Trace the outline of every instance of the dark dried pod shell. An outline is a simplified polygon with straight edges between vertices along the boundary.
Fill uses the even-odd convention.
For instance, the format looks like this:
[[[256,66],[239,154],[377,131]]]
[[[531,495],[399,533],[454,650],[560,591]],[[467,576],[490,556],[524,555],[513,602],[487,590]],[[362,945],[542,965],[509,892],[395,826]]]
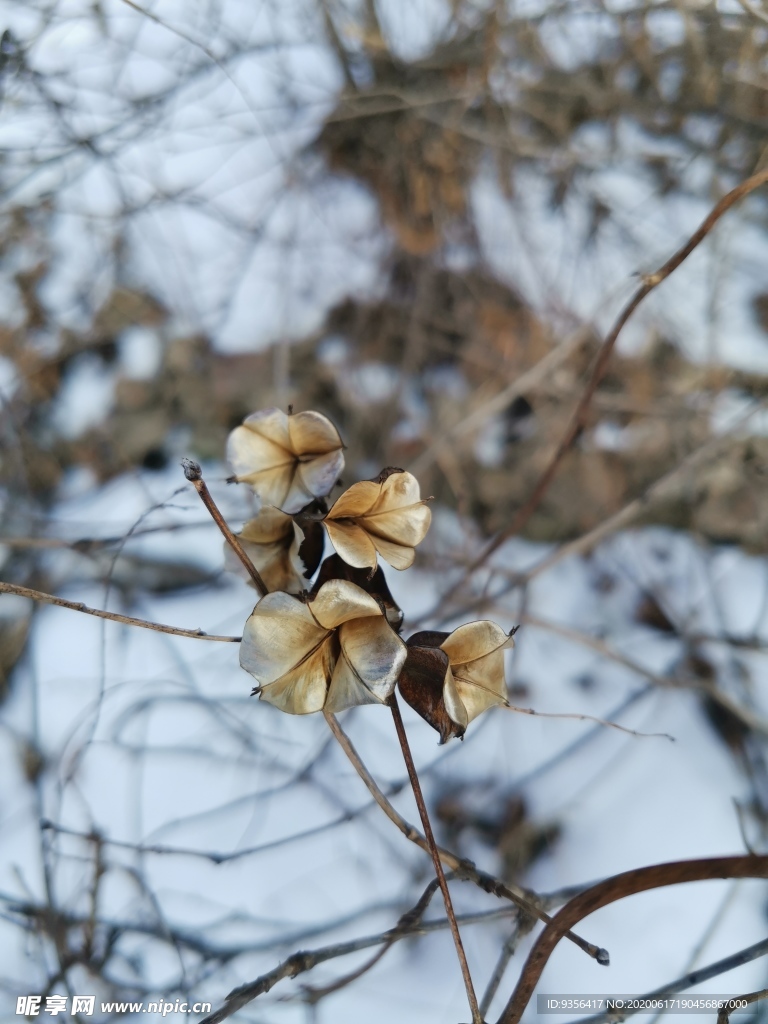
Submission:
[[[416,634],[407,641],[407,656],[398,681],[399,690],[406,702],[431,726],[439,733],[441,745],[454,736],[462,737],[466,729],[453,721],[448,714],[443,695],[445,678],[450,666],[447,654],[439,648],[439,644],[448,634],[425,632]],[[438,645],[432,645],[425,638],[439,637]],[[424,638],[427,646],[414,645],[414,641]]]
[[[404,698],[440,735],[442,744],[453,736],[463,736],[468,724],[482,712],[495,705],[507,705],[503,650],[514,646],[513,631],[509,634],[494,622],[479,620],[460,626],[450,634],[436,631],[420,631],[407,640],[408,655],[399,679],[399,686]]]
[[[303,539],[298,547],[298,557],[303,568],[302,574],[307,581],[315,574],[323,556],[325,544],[325,532],[320,521],[327,511],[326,502],[320,499],[310,503],[293,516],[294,522],[303,534]]]

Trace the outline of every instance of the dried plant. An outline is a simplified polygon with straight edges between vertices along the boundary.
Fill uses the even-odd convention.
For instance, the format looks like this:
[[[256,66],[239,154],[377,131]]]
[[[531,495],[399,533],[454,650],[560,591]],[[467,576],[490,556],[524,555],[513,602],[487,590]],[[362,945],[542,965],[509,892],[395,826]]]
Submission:
[[[767,954],[765,940],[730,941],[727,919],[758,921],[765,867],[768,802],[764,556],[768,548],[765,334],[766,3],[437,3],[433,24],[419,6],[404,24],[392,2],[241,5],[9,0],[0,51],[3,116],[0,331],[0,613],[0,926],[4,955],[0,1001],[26,990],[60,1002],[86,990],[114,1000],[214,998],[208,1019],[294,1016],[299,1002],[315,1024],[369,1013],[455,1022],[468,1016],[444,931],[453,930],[472,1020],[518,1021],[553,947],[563,936],[601,965],[610,949],[640,960],[649,930],[624,903],[616,924],[582,917],[622,896],[698,879],[729,879],[701,925],[712,886],[697,888],[696,914],[675,914],[675,967],[650,996],[683,991]],[[175,466],[190,452],[189,479],[226,535],[225,553]],[[672,785],[678,763],[701,782],[699,806]],[[85,380],[104,397],[100,414],[83,422]],[[225,487],[218,465],[226,445],[240,487]],[[553,877],[575,884],[547,895],[526,887]],[[249,701],[233,643],[263,700]],[[422,828],[404,818],[411,782]],[[730,955],[707,963],[706,945],[716,937]],[[701,860],[706,844],[747,855]],[[259,598],[221,571],[222,563],[250,581]],[[149,346],[151,368],[127,357]],[[744,998],[760,1007],[762,980]],[[513,654],[509,624],[523,625]]]

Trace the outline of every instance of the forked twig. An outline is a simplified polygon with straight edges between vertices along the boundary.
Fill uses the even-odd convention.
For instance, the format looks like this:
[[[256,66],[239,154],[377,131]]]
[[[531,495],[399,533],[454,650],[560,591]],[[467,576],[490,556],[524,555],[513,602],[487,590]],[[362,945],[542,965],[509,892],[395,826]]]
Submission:
[[[662,738],[675,743],[675,737],[668,733],[659,732],[655,733],[642,732],[623,726],[616,722],[587,714],[575,712],[571,713],[563,712],[544,712],[529,708],[508,704],[503,706],[503,710],[508,710],[519,714],[557,719],[567,719],[579,721],[589,721],[606,728],[612,728],[638,738]]]
[[[402,915],[394,929],[389,933],[385,943],[371,958],[355,970],[327,985],[322,987],[305,986],[306,1000],[313,1004],[326,996],[339,990],[356,980],[375,966],[400,938],[412,931],[419,925],[439,884],[439,878],[434,878],[428,885],[415,906],[411,908]]]
[[[402,917],[395,928],[379,934],[350,940],[312,950],[299,951],[286,958],[275,968],[254,980],[238,987],[228,993],[222,1006],[202,1020],[199,1024],[220,1024],[250,1002],[269,991],[280,981],[311,970],[317,965],[379,945],[388,945],[409,936],[432,934],[447,927],[447,919],[441,919],[404,925]],[[459,915],[463,925],[499,919],[499,911],[488,913]]]
[[[735,997],[722,1004],[717,1015],[717,1024],[729,1024],[730,1016],[733,1011],[740,1008],[745,1004],[749,1004],[768,997],[768,989],[764,989]]]

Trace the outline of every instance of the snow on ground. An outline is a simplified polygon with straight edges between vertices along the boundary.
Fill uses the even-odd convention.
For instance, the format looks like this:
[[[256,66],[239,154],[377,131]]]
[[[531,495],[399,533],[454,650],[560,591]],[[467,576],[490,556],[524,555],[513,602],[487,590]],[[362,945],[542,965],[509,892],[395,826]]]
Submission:
[[[3,714],[5,768],[0,807],[4,851],[0,873],[0,891],[44,899],[33,795],[20,781],[12,748],[26,739],[60,767],[40,790],[41,814],[62,827],[86,834],[94,827],[111,842],[167,846],[230,856],[257,846],[265,849],[217,864],[192,854],[142,854],[110,847],[110,858],[126,870],[110,872],[99,910],[108,918],[149,923],[161,918],[197,932],[213,943],[248,937],[255,949],[195,989],[200,998],[220,1000],[229,987],[262,973],[293,949],[380,930],[394,923],[404,900],[429,878],[428,862],[372,807],[356,821],[311,833],[370,803],[360,782],[337,751],[325,748],[326,728],[319,716],[293,719],[247,696],[252,681],[237,665],[237,647],[149,633],[47,607],[37,614],[32,652]],[[652,862],[737,852],[744,847],[733,802],[744,797],[744,784],[725,748],[715,743],[696,696],[688,690],[646,688],[642,677],[540,627],[524,626],[510,664],[512,680],[526,683],[535,710],[609,716],[631,695],[646,690],[619,722],[637,731],[672,735],[640,738],[580,721],[523,716],[497,710],[473,725],[465,742],[438,749],[435,734],[406,707],[405,718],[429,794],[473,782],[499,796],[520,787],[536,820],[558,820],[563,838],[530,872],[526,884],[547,892]],[[678,887],[621,902],[584,921],[579,932],[612,952],[611,968],[603,969],[563,942],[548,967],[540,991],[640,993],[685,972],[688,955],[722,906],[723,920],[700,958],[707,963],[760,939],[764,926],[759,884],[748,882]],[[676,644],[626,620],[638,583],[679,580],[676,613],[688,616],[691,631],[711,627],[710,591],[703,586],[706,557],[691,540],[661,529],[617,537],[592,560],[566,560],[535,580],[525,614],[596,636],[655,673],[671,673],[680,654]],[[445,1020],[463,1013],[463,988],[446,933],[393,950],[365,983],[344,989],[327,1004],[335,1019]],[[104,536],[125,534],[146,507],[173,494],[175,471],[155,476],[131,477],[60,503],[52,530],[62,537],[97,528]],[[124,611],[170,624],[237,636],[253,602],[252,591],[233,577],[182,596],[144,600]],[[763,565],[739,553],[723,551],[709,565],[731,627],[764,635],[766,623],[750,619],[765,584]],[[343,723],[381,785],[405,781],[400,756],[385,709],[362,708],[343,716]],[[206,570],[221,567],[221,544],[216,531],[206,525],[125,543],[126,552],[162,543],[165,558],[190,556]],[[64,905],[77,906],[90,876],[84,841],[60,835],[56,893]],[[480,987],[486,981],[506,929],[502,922],[465,928],[468,953]],[[412,618],[435,601],[440,584],[417,569],[408,578],[389,572],[394,593]],[[5,975],[39,982],[16,927],[0,923]],[[135,944],[148,977],[161,992],[177,974],[178,962],[145,942]],[[201,522],[192,488],[140,524]],[[301,1004],[281,999],[299,988],[288,981],[263,1000],[270,1020],[304,1020]],[[734,993],[760,986],[759,961],[701,990]],[[514,542],[498,564],[509,570],[527,568],[543,555],[543,547]],[[499,909],[498,901],[456,884],[460,910]],[[104,587],[87,582],[64,590],[67,597],[104,607]],[[617,586],[608,596],[595,593],[596,559],[601,571],[620,570]],[[300,936],[306,928],[359,914],[352,922],[310,941]],[[332,979],[360,957],[327,965],[303,980]],[[479,843],[470,852],[487,871],[500,869],[493,854]],[[515,621],[518,609],[501,599],[492,614],[506,626]],[[411,821],[417,813],[405,789],[393,801]],[[130,873],[139,866],[156,903],[151,904]],[[556,753],[589,736],[582,748],[557,765]],[[310,776],[302,784],[286,786],[320,755]],[[107,606],[122,607],[114,592]],[[506,995],[519,958],[502,990]]]

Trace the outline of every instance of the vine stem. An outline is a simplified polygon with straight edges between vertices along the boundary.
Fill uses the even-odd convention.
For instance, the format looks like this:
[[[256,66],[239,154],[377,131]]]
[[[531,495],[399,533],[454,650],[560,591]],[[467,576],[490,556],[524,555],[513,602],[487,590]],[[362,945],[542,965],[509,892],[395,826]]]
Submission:
[[[421,787],[396,696],[393,691],[389,703],[413,792],[445,905],[446,913],[456,949],[471,1011],[473,1024],[483,1024],[483,1019],[481,1015],[452,902]]]
[[[261,576],[244,549],[238,538],[232,531],[224,519],[204,481],[200,465],[188,458],[184,458],[181,463],[186,479],[193,484],[208,511],[221,532],[245,568],[256,587],[261,597],[267,596],[268,590]]]

